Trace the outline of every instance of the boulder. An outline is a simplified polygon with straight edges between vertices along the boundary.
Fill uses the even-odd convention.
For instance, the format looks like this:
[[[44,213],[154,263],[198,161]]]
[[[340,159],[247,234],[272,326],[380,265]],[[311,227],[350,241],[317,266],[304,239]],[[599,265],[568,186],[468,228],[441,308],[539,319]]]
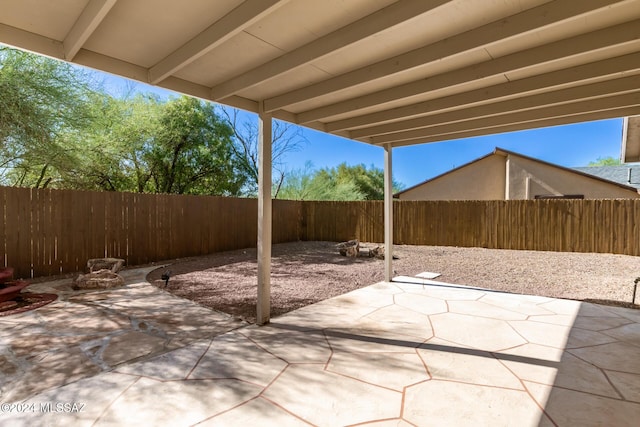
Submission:
[[[118,273],[122,268],[124,264],[124,259],[112,258],[98,258],[96,259],[89,259],[87,262],[87,267],[89,272],[92,273],[96,271],[105,269],[110,271],[114,273]]]
[[[357,257],[359,252],[359,241],[356,239],[345,242],[343,242],[337,245],[339,252],[342,256]]]
[[[362,257],[366,257],[379,259],[384,260],[385,258],[385,246],[377,246],[373,248],[362,248],[361,246],[358,256]],[[400,259],[395,255],[393,255],[393,259]]]
[[[370,256],[379,259],[384,259],[384,246],[378,246],[370,250]]]
[[[74,281],[72,287],[74,290],[97,289],[106,289],[123,286],[124,284],[124,279],[119,275],[107,269],[103,269],[86,274],[80,274]]]
[[[383,246],[377,246],[377,247],[370,250],[370,256],[379,259],[384,260],[385,258],[385,247]],[[392,258],[392,259],[396,260],[400,258],[394,254]]]

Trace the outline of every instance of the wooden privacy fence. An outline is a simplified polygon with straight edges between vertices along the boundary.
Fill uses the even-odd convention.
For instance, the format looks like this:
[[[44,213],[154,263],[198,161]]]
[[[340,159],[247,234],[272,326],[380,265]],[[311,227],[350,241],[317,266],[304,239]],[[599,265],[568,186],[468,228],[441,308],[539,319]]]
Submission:
[[[125,259],[127,265],[138,265],[156,261],[207,254],[215,252],[257,246],[257,199],[198,196],[166,195],[13,188],[0,187],[0,265],[15,267],[17,277],[34,277],[81,271],[85,268],[87,259],[99,257],[116,257]],[[274,217],[273,242],[284,242],[297,240],[300,233],[299,228],[300,207],[298,202],[274,201]]]
[[[605,200],[521,200],[499,201],[394,201],[394,242],[398,244],[451,246],[571,252],[589,252],[640,255],[640,199],[609,199]],[[383,201],[364,202],[305,202],[302,211],[306,217],[303,221],[303,239],[340,241],[357,238],[362,241],[383,242]]]
[[[83,271],[87,259],[104,256],[125,258],[127,265],[137,265],[158,261],[256,246],[257,237],[257,203],[255,199],[191,196],[28,189],[0,187],[0,266],[13,266],[18,277],[33,277]],[[640,255],[640,199],[617,200],[525,200],[503,201],[394,201],[394,242],[400,244],[456,246],[555,251],[594,252]],[[303,240],[342,241],[357,238],[362,241],[383,242],[383,205],[382,201],[348,202],[308,202],[273,200],[273,243]]]

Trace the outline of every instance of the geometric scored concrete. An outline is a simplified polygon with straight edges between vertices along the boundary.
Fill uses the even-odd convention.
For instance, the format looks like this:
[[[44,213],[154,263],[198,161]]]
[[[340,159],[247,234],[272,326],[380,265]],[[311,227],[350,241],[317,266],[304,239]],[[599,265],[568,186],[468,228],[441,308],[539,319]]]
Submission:
[[[520,426],[536,426],[544,415],[539,407],[524,390],[516,390],[499,387],[492,387],[449,381],[434,380],[407,387],[405,404],[408,409],[404,414],[404,418],[415,425],[425,426],[437,420],[436,424],[455,426],[463,425]]]
[[[143,282],[143,273],[119,290],[65,295],[55,311],[45,309],[56,302],[29,314],[0,318],[0,397],[1,402],[25,401],[19,412],[16,406],[0,414],[0,424],[20,426],[56,425],[259,426],[360,425],[365,426],[480,425],[503,426],[637,426],[640,415],[640,318],[637,310],[533,296],[517,295],[442,283],[380,283],[285,314],[263,327],[246,324],[165,293]],[[42,413],[48,402],[84,404],[80,413]],[[176,313],[180,322],[173,322],[166,313]]]
[[[483,317],[453,313],[445,313],[431,316],[431,320],[434,330],[435,336],[463,346],[481,349],[488,351],[497,351],[522,345],[528,342],[510,325],[508,321]]]

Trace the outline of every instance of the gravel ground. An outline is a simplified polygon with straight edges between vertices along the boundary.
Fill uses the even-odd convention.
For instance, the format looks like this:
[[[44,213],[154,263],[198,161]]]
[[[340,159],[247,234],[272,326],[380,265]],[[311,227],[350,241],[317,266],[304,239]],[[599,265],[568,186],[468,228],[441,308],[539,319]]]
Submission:
[[[634,279],[640,275],[640,257],[606,254],[543,252],[431,246],[415,246],[397,245],[394,252],[399,259],[394,261],[394,269],[398,275],[413,275],[425,271],[442,273],[436,280],[517,293],[573,299],[638,308],[631,303]],[[383,280],[383,261],[372,258],[349,258],[338,255],[334,242],[296,242],[274,245],[272,252],[272,315],[275,316]],[[193,300],[202,305],[231,314],[251,322],[255,321],[257,261],[255,248],[220,253],[207,256],[172,261],[170,266],[149,273],[148,280],[157,286],[164,287],[164,282],[159,279],[164,271],[171,270],[171,277],[167,290],[175,295]],[[364,248],[376,245],[363,243]]]

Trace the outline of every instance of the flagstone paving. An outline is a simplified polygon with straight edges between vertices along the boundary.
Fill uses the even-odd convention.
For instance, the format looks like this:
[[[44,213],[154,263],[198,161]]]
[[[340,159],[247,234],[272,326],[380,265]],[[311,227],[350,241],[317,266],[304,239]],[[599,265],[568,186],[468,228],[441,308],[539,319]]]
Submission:
[[[26,289],[32,292],[57,293],[58,300],[39,309],[0,318],[0,402],[18,401],[43,391],[109,371],[121,365],[154,357],[203,338],[209,338],[246,325],[226,314],[213,311],[186,300],[177,298],[145,282],[146,273],[157,267],[121,271],[127,286],[104,291],[72,291],[70,279],[33,284]]]
[[[509,294],[430,281],[380,283],[274,318],[268,326],[247,325],[162,292],[141,281],[116,291],[64,296],[55,310],[39,310],[0,320],[0,358],[2,374],[2,402],[22,402],[0,413],[0,423],[15,426],[62,425],[247,426],[326,426],[349,425],[372,426],[576,426],[637,426],[640,415],[640,318],[637,310],[548,298]],[[67,403],[69,411],[51,412],[51,403]],[[73,412],[73,403],[83,405],[81,412]]]

